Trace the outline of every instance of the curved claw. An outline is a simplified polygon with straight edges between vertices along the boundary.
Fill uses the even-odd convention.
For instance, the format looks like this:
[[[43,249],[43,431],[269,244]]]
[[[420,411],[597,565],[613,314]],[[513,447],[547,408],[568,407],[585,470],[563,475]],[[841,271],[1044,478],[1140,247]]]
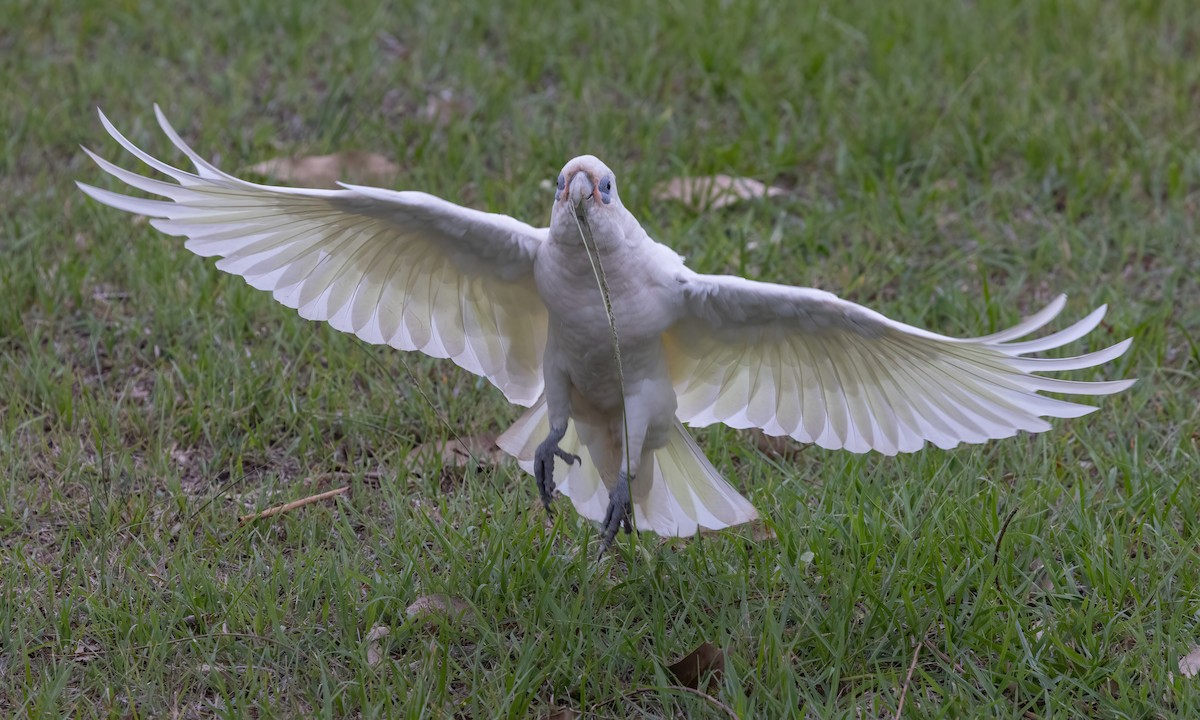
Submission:
[[[580,457],[562,450],[558,445],[564,433],[552,431],[551,435],[539,445],[535,452],[534,463],[534,473],[538,488],[540,497],[547,512],[552,514],[551,505],[556,487],[553,479],[554,471],[554,458],[559,457],[571,465],[581,462]]]
[[[555,448],[554,454],[558,457],[562,459],[570,465],[573,465],[581,462],[581,458],[577,454],[568,453],[558,448]]]
[[[623,473],[617,484],[610,493],[609,503],[602,526],[602,543],[600,553],[600,557],[611,547],[619,528],[624,527],[627,534],[632,532],[631,512],[632,508],[629,490],[629,482]]]

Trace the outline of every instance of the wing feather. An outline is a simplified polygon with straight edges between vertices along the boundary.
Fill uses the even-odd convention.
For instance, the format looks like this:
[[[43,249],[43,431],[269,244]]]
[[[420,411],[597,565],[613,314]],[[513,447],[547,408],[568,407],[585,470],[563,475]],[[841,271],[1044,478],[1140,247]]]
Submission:
[[[288,188],[246,182],[218,169],[189,147],[155,106],[155,113],[164,134],[194,165],[195,173],[176,168],[142,151],[100,114],[105,129],[126,151],[175,182],[165,182],[126,170],[84,148],[102,170],[134,189],[167,199],[140,198],[80,183],[82,191],[106,205],[150,217],[152,226],[166,234],[187,237],[185,248],[201,256],[218,257],[217,268],[239,276],[308,319],[325,321],[368,342],[449,358],[469,371],[485,376],[513,402],[528,406],[542,393],[541,358],[545,346],[547,315],[532,279],[533,259],[548,234],[511,218],[467,209],[425,194],[348,185],[336,190]]]
[[[888,455],[918,450],[927,441],[944,448],[1011,436],[1019,431],[1042,432],[1051,426],[1043,417],[1072,418],[1095,410],[1092,406],[1040,395],[1045,392],[1073,395],[1107,395],[1126,389],[1133,380],[1079,381],[1034,374],[1100,367],[1127,352],[1131,339],[1079,356],[1059,358],[1023,357],[1078,341],[1096,328],[1107,311],[1104,305],[1063,329],[1033,340],[1021,340],[1052,322],[1067,304],[1063,295],[1010,329],[974,338],[951,338],[893,321],[876,312],[821,291],[754,282],[735,277],[699,275],[683,269],[677,278],[685,292],[685,317],[667,332],[668,365],[679,397],[678,418],[695,426],[723,422],[739,428],[752,426],[832,449],[875,450]]]

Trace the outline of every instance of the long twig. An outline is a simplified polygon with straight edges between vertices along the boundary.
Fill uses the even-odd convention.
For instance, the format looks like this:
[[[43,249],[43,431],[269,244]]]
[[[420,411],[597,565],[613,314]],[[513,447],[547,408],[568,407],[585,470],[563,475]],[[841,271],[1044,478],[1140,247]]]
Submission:
[[[916,666],[920,650],[923,643],[919,642],[915,644],[912,659],[908,668],[905,680],[902,687],[898,705],[896,712],[894,716],[894,720],[901,718],[906,699],[906,695]]]
[[[948,655],[940,649],[934,645],[931,639],[927,637],[923,642],[926,648],[935,654],[939,660],[948,666],[953,668],[954,672],[961,675],[964,671],[964,667],[961,663],[954,660]]]
[[[263,511],[239,517],[239,526],[244,525],[252,521],[266,518],[287,512],[291,510],[345,493],[349,491],[350,486],[343,486],[336,489],[313,495],[283,504],[274,506]]]

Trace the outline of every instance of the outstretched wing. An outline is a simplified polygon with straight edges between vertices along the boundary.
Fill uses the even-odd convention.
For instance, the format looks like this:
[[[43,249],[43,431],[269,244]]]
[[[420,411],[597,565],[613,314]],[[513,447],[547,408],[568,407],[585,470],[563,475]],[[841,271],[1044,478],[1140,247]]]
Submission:
[[[548,233],[507,216],[470,210],[427,194],[345,185],[339,190],[285,188],[246,182],[216,169],[185,144],[156,106],[155,111],[164,133],[195,165],[196,175],[170,166],[139,150],[100,113],[105,128],[129,152],[176,182],[164,182],[126,171],[84,149],[103,170],[136,189],[164,197],[170,201],[141,199],[78,183],[83,192],[111,207],[152,217],[151,225],[170,235],[188,237],[185,247],[201,256],[221,256],[216,267],[241,277],[308,319],[325,321],[368,342],[450,359],[463,368],[490,380],[514,403],[530,406],[542,391],[541,363],[549,317],[533,283],[533,259]]]
[[[1100,308],[1068,328],[1039,339],[1014,342],[1051,322],[1065,306],[1065,295],[1011,329],[984,337],[957,340],[909,326],[823,291],[749,281],[738,277],[700,275],[687,270],[678,276],[685,298],[686,315],[665,337],[671,376],[679,399],[678,418],[697,427],[719,422],[738,428],[757,427],[772,435],[786,435],[830,449],[875,450],[888,455],[918,450],[927,440],[942,448],[1012,436],[1019,430],[1039,432],[1051,427],[1042,417],[1075,418],[1096,408],[1040,395],[1042,391],[1079,395],[1106,395],[1128,388],[1134,381],[1085,382],[1048,378],[1036,373],[1096,367],[1125,353],[1131,339],[1102,350],[1073,358],[1025,358],[1027,354],[1053,349],[1083,337],[1098,325],[1107,308]]]

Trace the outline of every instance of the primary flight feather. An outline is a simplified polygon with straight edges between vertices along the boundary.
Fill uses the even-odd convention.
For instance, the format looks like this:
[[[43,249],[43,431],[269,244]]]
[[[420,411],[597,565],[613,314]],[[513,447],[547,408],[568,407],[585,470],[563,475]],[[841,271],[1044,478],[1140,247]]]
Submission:
[[[134,188],[168,199],[142,199],[78,183],[83,192],[109,206],[150,217],[154,228],[186,239],[189,251],[219,258],[216,267],[242,277],[309,319],[323,320],[366,341],[445,358],[493,382],[510,401],[530,408],[497,442],[534,476],[547,508],[556,488],[569,497],[581,514],[603,525],[603,548],[632,523],[663,535],[689,535],[753,520],[756,510],[711,465],[680,423],[755,428],[829,448],[889,454],[919,450],[927,441],[943,448],[1049,429],[1045,417],[1076,418],[1096,408],[1039,394],[1104,395],[1126,389],[1134,380],[1081,383],[1040,374],[1099,366],[1124,354],[1131,340],[1073,358],[1026,357],[1076,341],[1100,324],[1104,306],[1067,328],[1034,340],[1021,340],[1051,322],[1065,307],[1065,296],[1007,331],[960,340],[909,326],[823,291],[695,273],[671,250],[651,239],[621,202],[613,172],[591,155],[570,160],[559,176],[548,228],[535,228],[510,217],[468,209],[424,193],[345,185],[339,190],[285,188],[246,182],[218,170],[185,144],[156,106],[161,129],[195,166],[195,173],[177,169],[139,150],[101,114],[104,127],[128,152],[175,182],[164,182],[124,170],[84,148],[102,169]]]

